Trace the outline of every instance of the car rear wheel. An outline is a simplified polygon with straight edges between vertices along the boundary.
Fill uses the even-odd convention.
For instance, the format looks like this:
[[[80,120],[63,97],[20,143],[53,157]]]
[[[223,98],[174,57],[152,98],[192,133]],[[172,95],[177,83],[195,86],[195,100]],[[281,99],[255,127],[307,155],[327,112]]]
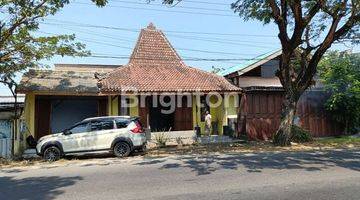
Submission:
[[[119,142],[117,143],[116,143],[113,149],[114,155],[117,157],[127,157],[131,152],[130,145],[125,142]]]
[[[44,160],[49,162],[53,162],[59,160],[61,156],[61,152],[59,148],[55,146],[51,146],[47,148],[46,148],[43,155]]]

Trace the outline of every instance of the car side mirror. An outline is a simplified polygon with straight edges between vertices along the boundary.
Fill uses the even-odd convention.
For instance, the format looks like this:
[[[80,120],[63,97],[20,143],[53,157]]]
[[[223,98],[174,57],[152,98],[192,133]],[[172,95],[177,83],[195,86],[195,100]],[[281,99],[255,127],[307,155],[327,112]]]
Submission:
[[[66,130],[62,133],[65,135],[69,135],[73,133],[69,130]]]

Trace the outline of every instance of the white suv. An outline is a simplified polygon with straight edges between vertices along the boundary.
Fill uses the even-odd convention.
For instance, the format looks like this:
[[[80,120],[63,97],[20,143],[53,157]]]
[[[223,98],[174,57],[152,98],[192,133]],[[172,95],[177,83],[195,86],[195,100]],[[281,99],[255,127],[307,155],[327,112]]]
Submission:
[[[38,155],[43,157],[46,161],[54,161],[59,159],[63,156],[73,154],[81,154],[95,152],[110,152],[119,157],[125,157],[135,150],[144,150],[146,145],[146,138],[144,130],[138,118],[137,117],[121,116],[109,116],[105,117],[88,118],[80,122],[60,133],[50,135],[40,138],[37,144],[36,149]]]

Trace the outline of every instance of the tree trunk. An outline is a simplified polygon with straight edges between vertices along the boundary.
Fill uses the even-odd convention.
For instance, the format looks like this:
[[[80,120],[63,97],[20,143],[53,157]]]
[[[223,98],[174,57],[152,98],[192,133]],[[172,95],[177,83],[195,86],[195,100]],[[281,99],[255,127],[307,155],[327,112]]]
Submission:
[[[286,95],[283,105],[282,109],[280,126],[275,135],[273,141],[275,145],[280,146],[291,146],[292,127],[294,120],[294,119],[296,112],[297,98],[288,97],[288,95]]]

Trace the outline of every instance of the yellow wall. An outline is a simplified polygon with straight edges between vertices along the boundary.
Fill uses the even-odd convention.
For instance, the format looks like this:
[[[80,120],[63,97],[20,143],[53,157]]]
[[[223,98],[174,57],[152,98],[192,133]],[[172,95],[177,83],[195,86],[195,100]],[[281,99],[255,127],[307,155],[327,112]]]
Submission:
[[[219,135],[223,135],[223,126],[227,124],[227,116],[232,115],[237,115],[237,108],[234,102],[238,99],[232,95],[224,95],[222,103],[215,107],[210,107],[210,112],[212,116],[212,122],[218,122],[217,131]],[[205,122],[201,122],[201,118],[200,107],[196,109],[197,105],[200,105],[200,98],[194,95],[192,103],[193,105],[193,126],[199,125],[201,129],[201,133],[203,134],[205,129]],[[109,115],[118,115],[118,103],[119,97],[114,98],[109,97]],[[139,116],[139,105],[130,107],[130,116]],[[214,95],[212,95],[209,101],[213,104],[216,104],[218,98]],[[138,103],[139,101],[138,96],[128,96],[131,98],[136,98]]]
[[[236,115],[236,111],[237,109],[235,106],[236,97],[230,96],[230,98],[225,95],[224,100],[226,98],[230,99],[228,101],[228,107],[225,106],[225,101],[224,101],[219,105],[215,107],[210,107],[210,113],[212,116],[212,121],[214,122],[218,121],[218,130],[217,130],[219,135],[223,135],[223,126],[228,124],[227,123],[227,116],[230,115]],[[201,129],[201,133],[204,134],[205,124],[204,122],[201,122],[201,118],[200,107],[198,106],[198,109],[196,109],[197,105],[201,105],[200,104],[200,102],[199,97],[195,96],[193,96],[193,122],[194,126],[199,125]],[[217,102],[217,98],[215,95],[210,98],[210,102],[214,104]]]
[[[227,98],[228,100],[228,104],[230,105],[226,106],[227,114],[230,115],[237,115],[237,109],[239,105],[235,105],[237,104],[236,103],[238,104],[239,102],[239,97],[237,97],[233,95],[229,94],[230,95],[225,95],[225,105],[226,103]]]
[[[223,125],[227,125],[227,115],[237,115],[237,109],[234,103],[239,100],[231,95],[229,97],[225,95],[225,100],[222,104],[215,108],[210,108],[210,112],[212,116],[212,121],[218,121],[218,133],[222,135],[223,129]],[[26,94],[24,113],[22,117],[26,124],[28,130],[23,134],[25,139],[29,134],[34,135],[35,131],[35,94],[31,93]],[[194,128],[198,124],[201,128],[201,132],[204,133],[204,122],[201,122],[201,117],[200,108],[196,109],[198,103],[200,103],[200,99],[193,95],[193,122]],[[119,97],[112,97],[108,96],[108,111],[109,115],[118,115],[118,103]],[[138,116],[139,114],[138,106],[133,106],[135,107],[130,107],[130,116]],[[210,101],[215,103],[217,97],[213,96]],[[19,143],[19,146],[16,147],[16,149],[21,149],[21,145],[25,145],[25,141],[24,144]],[[226,98],[228,98],[228,106],[225,105],[226,101]],[[134,98],[138,98],[137,96],[133,96]]]
[[[239,107],[240,96],[235,96],[230,94],[225,96],[225,102],[224,100],[225,106],[225,115],[228,116],[233,116],[237,117],[237,115]],[[227,125],[228,125],[228,121],[227,118],[228,117],[224,118],[224,124]]]
[[[119,105],[118,100],[119,102],[119,97],[113,97],[109,96],[108,99],[108,112],[110,116],[115,116],[119,115]],[[137,116],[139,115],[138,106],[133,106],[135,107],[130,107],[130,116]],[[136,96],[131,96],[131,98],[135,98],[138,99],[138,97]]]
[[[192,99],[192,103],[193,119],[193,126],[196,127],[197,125],[201,128],[201,132],[205,131],[204,130],[204,122],[201,122],[200,111],[200,107],[196,106],[199,105],[200,105],[200,99],[196,97],[198,96],[193,96]]]
[[[111,116],[117,116],[118,114],[118,97],[112,96],[108,96],[108,115]]]
[[[26,94],[25,102],[25,106],[24,110],[23,117],[25,120],[26,125],[28,130],[28,132],[26,132],[26,136],[30,135],[30,134],[34,136],[35,132],[35,95],[33,94]]]
[[[134,117],[135,116],[139,116],[139,111],[138,106],[134,106],[136,107],[130,107],[130,116]]]
[[[20,119],[17,123],[18,127],[17,128],[17,139],[14,143],[14,153],[15,155],[19,155],[23,153],[23,151],[26,147],[26,139],[29,135],[33,135],[34,137],[35,131],[35,95],[31,93],[30,94],[26,94],[25,98],[25,102],[24,109],[22,115]],[[21,123],[25,123],[25,128],[20,134],[20,127]],[[22,135],[22,140],[20,140],[20,135]]]
[[[194,128],[197,124],[200,126],[201,134],[204,134],[205,132],[205,122],[202,122],[201,120],[201,116],[200,101],[200,97],[198,96],[193,96],[193,120]],[[223,127],[222,129],[223,123],[223,109],[222,104],[216,107],[210,107],[210,112],[212,119],[213,122],[218,122],[218,134],[221,135],[222,133]],[[210,98],[210,102],[215,104],[217,101],[215,96],[213,96]]]

